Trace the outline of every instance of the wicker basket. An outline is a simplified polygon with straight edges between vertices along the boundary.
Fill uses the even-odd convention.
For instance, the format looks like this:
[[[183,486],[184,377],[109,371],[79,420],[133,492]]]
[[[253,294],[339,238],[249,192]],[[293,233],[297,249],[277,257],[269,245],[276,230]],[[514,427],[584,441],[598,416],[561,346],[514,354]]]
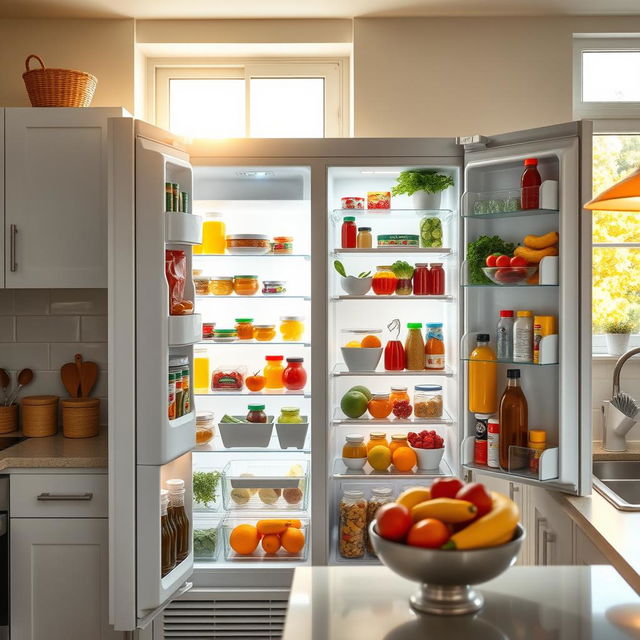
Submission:
[[[68,438],[83,438],[92,437],[98,435],[99,425],[100,402],[99,398],[66,398],[61,400],[62,412],[63,435]]]
[[[88,73],[75,70],[51,68],[46,68],[43,61],[39,56],[32,54],[26,58],[25,64],[26,70],[23,77],[30,100],[33,107],[88,107],[92,101],[98,78]],[[42,68],[32,70],[29,66],[31,59],[36,59],[40,64]]]
[[[17,404],[13,404],[9,406],[0,406],[0,434],[9,433],[17,430],[17,417],[18,413],[17,408]]]
[[[22,424],[23,434],[28,437],[47,437],[55,434],[57,430],[57,417],[58,397],[50,395],[48,396],[29,396],[22,398],[21,402]]]

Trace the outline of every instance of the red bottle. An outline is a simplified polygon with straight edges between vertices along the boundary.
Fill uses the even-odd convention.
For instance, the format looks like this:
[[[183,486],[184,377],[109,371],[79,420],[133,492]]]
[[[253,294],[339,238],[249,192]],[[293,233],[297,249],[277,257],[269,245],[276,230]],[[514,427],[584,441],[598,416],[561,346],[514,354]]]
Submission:
[[[442,263],[432,263],[430,270],[430,294],[435,295],[445,295],[445,274]]]
[[[385,348],[384,355],[384,366],[386,371],[401,371],[405,369],[405,352],[403,344],[400,340],[389,340]]]
[[[428,295],[431,293],[430,272],[427,263],[418,263],[415,268],[413,278],[413,291],[414,295]]]
[[[291,390],[300,390],[305,387],[307,380],[307,374],[302,365],[304,359],[301,357],[294,357],[292,358],[287,358],[287,366],[284,370],[283,375],[283,383],[286,389]]]
[[[524,160],[525,169],[522,174],[521,181],[521,206],[523,210],[539,208],[539,188],[541,184],[541,178],[537,168],[538,160],[535,158],[528,158]]]
[[[348,216],[343,218],[343,222],[341,232],[341,238],[342,248],[356,248],[357,240],[357,229],[354,216]]]

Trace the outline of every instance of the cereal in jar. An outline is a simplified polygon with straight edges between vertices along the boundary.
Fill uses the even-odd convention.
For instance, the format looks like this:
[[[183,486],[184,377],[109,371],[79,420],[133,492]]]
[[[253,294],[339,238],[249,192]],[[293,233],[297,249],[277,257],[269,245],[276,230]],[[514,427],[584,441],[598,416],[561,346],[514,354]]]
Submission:
[[[368,533],[370,523],[373,521],[378,510],[385,504],[392,502],[391,494],[392,492],[390,487],[374,487],[372,490],[372,496],[367,504],[367,531]],[[375,556],[375,554],[368,535],[367,534],[366,543],[367,551]]]
[[[366,525],[367,503],[361,490],[344,490],[339,506],[339,552],[342,557],[351,559],[364,557],[366,544]]]
[[[443,416],[443,398],[441,385],[416,385],[414,389],[414,413],[417,418],[438,418]]]

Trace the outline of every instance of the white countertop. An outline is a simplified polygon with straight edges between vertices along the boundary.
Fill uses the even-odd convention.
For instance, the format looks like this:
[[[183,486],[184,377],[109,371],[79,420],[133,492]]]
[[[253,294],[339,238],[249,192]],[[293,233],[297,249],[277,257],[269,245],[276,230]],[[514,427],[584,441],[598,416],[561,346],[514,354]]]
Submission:
[[[485,608],[475,616],[440,617],[413,613],[408,603],[409,596],[418,585],[403,579],[384,567],[304,567],[295,570],[283,640],[608,640],[620,640],[640,637],[640,598],[611,566],[586,567],[513,567],[497,578],[479,587],[486,600]]]

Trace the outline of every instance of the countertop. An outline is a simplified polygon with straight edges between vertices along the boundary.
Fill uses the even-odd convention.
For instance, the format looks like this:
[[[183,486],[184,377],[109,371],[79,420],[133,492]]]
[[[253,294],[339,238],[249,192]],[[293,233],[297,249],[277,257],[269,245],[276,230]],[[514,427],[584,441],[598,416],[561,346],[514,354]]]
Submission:
[[[107,430],[106,426],[96,437],[76,439],[65,438],[61,433],[53,436],[41,438],[29,438],[4,450],[0,451],[0,471],[15,468],[106,468],[108,464]]]
[[[640,460],[640,442],[636,441],[631,441],[627,442],[627,450],[623,452],[611,452],[603,449],[601,441],[593,441],[593,460]]]
[[[413,613],[407,600],[418,585],[398,576],[385,567],[303,567],[295,570],[283,640],[563,640],[585,640],[594,639],[619,640],[637,638],[640,615],[640,599],[611,566],[577,567],[513,567],[497,578],[479,587],[486,600],[485,608],[475,616],[440,617]]]

